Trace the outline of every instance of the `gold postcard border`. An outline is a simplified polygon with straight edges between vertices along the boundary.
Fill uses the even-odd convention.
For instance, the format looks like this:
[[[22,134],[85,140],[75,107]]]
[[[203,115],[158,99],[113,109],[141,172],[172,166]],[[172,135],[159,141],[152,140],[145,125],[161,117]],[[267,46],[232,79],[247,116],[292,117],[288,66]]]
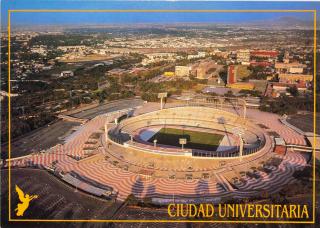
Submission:
[[[8,163],[8,188],[8,221],[11,222],[91,222],[95,223],[110,222],[140,222],[145,223],[149,222],[160,223],[181,223],[185,222],[204,223],[263,223],[286,224],[314,224],[316,212],[315,209],[316,194],[315,177],[315,159],[316,151],[315,153],[316,143],[316,16],[317,10],[70,10],[50,10],[19,9],[15,10],[8,10],[8,29],[7,27],[8,35],[8,152],[9,156]],[[262,13],[279,12],[313,13],[314,29],[314,43],[313,41],[314,48],[313,53],[314,51],[314,78],[313,76],[314,84],[314,99],[313,128],[314,132],[313,137],[313,149],[312,153],[313,161],[313,180],[312,221],[306,221],[260,220],[252,221],[238,220],[111,220],[83,219],[85,220],[77,219],[71,220],[57,219],[50,220],[46,219],[12,219],[11,215],[11,144],[11,86],[10,78],[11,78],[11,49],[10,45],[11,37],[10,38],[11,30],[11,13],[15,12],[21,12],[38,13],[44,12],[67,13],[65,12],[74,13],[79,13],[83,12],[92,13],[96,12],[105,13],[182,13],[255,13],[260,12]]]

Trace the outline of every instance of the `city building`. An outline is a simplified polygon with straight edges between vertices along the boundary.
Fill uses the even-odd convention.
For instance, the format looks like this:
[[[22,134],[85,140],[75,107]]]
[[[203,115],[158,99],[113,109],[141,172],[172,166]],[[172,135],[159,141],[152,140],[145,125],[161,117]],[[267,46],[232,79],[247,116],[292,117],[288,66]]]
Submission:
[[[149,64],[163,61],[172,62],[176,60],[176,54],[174,53],[152,53],[150,54],[145,54],[146,58],[143,59],[141,63],[143,65],[147,65]]]
[[[30,51],[33,53],[37,53],[43,55],[47,55],[48,50],[46,45],[38,45],[36,46],[32,46],[34,47],[30,48]]]
[[[175,76],[175,72],[164,72],[164,76],[171,77]]]
[[[239,65],[230,65],[228,68],[227,84],[232,84],[242,80],[244,78],[248,77],[250,75],[250,71],[248,70],[247,66]]]
[[[301,82],[297,83],[292,83],[274,82],[269,82],[267,86],[265,91],[264,96],[273,97],[278,97],[282,94],[288,94],[287,89],[291,87],[296,87],[298,90],[299,91],[303,92],[307,90],[309,84]]]
[[[272,63],[267,61],[251,61],[250,64],[250,66],[255,66],[253,67],[259,66],[264,67],[268,67],[272,66]]]
[[[278,51],[274,51],[260,50],[252,50],[250,53],[251,56],[253,57],[268,58],[275,59],[277,58],[279,53]]]
[[[175,69],[175,75],[178,77],[185,77],[189,76],[191,68],[190,66],[176,66]]]
[[[73,71],[62,71],[60,74],[61,77],[67,77],[74,76],[74,75]]]
[[[227,87],[234,89],[245,90],[253,90],[255,87],[253,83],[247,82],[236,82],[238,83],[227,84]]]
[[[205,58],[206,56],[206,52],[199,52],[195,55],[189,55],[188,54],[187,59],[191,60],[190,59]]]
[[[245,65],[249,65],[250,61],[250,50],[246,49],[244,50],[239,50],[237,53],[237,61],[242,64]]]
[[[74,46],[58,46],[57,49],[65,52],[76,51],[82,51],[86,50],[87,47],[84,45],[76,45]]]
[[[232,65],[228,67],[227,83],[227,84],[231,84],[236,83],[236,75],[235,71],[236,73],[235,68],[236,66],[234,65]]]
[[[138,75],[140,73],[147,71],[147,69],[143,67],[133,67],[132,69],[128,71],[128,73]]]
[[[295,83],[301,81],[305,82],[309,82],[313,80],[313,75],[305,74],[279,74],[279,80],[280,82],[289,83]]]
[[[278,74],[280,74],[284,73],[284,74],[289,73],[296,74],[294,73],[301,74],[302,74],[307,66],[307,65],[296,62],[294,63],[281,63],[277,62],[275,65],[275,69]]]

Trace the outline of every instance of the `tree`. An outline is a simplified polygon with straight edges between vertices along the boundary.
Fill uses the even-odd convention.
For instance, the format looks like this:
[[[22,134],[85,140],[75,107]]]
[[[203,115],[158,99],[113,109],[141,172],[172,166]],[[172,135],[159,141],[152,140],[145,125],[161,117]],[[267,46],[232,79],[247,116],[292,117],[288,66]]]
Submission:
[[[99,91],[97,94],[99,101],[99,103],[101,103],[107,98],[107,94],[106,90],[101,90],[103,91]]]
[[[141,96],[142,99],[146,101],[153,102],[157,101],[158,99],[157,94],[151,93],[143,93]]]
[[[287,92],[288,92],[293,96],[295,97],[299,95],[299,92],[296,86],[291,87],[287,88]]]
[[[219,72],[219,76],[221,79],[222,80],[223,80],[226,85],[227,83],[227,78],[228,76],[227,67],[225,67],[224,66],[223,71]]]

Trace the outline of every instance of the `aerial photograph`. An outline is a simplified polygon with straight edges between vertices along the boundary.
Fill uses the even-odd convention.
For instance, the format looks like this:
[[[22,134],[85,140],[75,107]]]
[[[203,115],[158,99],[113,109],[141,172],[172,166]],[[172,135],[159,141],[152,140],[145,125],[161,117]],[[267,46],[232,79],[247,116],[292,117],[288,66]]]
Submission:
[[[320,49],[317,41],[320,37],[320,2],[258,1],[163,1],[51,0],[2,0],[1,5],[1,85],[0,93],[1,127],[1,204],[0,227],[161,227],[191,228],[196,227],[317,227],[320,223],[319,199],[320,165],[320,94]]]

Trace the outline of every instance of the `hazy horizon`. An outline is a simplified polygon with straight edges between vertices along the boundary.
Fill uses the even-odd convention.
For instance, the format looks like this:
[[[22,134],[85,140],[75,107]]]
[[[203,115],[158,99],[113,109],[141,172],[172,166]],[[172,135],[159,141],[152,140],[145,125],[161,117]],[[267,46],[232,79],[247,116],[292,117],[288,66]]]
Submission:
[[[246,22],[239,21],[237,22],[171,22],[120,22],[82,23],[68,23],[60,24],[62,23],[42,24],[30,24],[26,23],[16,24],[11,24],[11,30],[14,31],[28,30],[37,31],[37,30],[41,31],[47,29],[57,28],[61,29],[76,28],[115,28],[119,27],[124,28],[128,27],[129,28],[135,27],[136,28],[151,28],[158,27],[156,28],[173,27],[182,27],[187,28],[200,27],[204,27],[208,28],[213,27],[228,27],[239,26],[242,28],[251,28],[268,30],[269,29],[313,29],[313,20],[301,20],[295,17],[281,17],[268,20],[254,20]],[[7,31],[7,27],[2,24],[2,31]],[[320,23],[317,23],[317,27],[320,27]]]
[[[249,23],[262,21],[272,21],[286,17],[293,18],[300,23],[306,23],[313,20],[313,12],[292,12],[242,13],[183,13],[179,12],[161,13],[148,13],[144,12],[130,13],[93,13],[83,12],[79,13],[49,12],[11,12],[11,26],[65,25],[70,25],[92,24],[96,25],[107,24],[148,24],[195,23]],[[161,10],[231,10],[257,10],[261,9],[274,10],[293,10],[320,9],[320,3],[318,2],[224,2],[218,2],[198,1],[194,2],[178,1],[163,2],[153,1],[114,1],[108,2],[99,0],[97,1],[89,1],[59,0],[55,1],[47,0],[34,0],[31,6],[29,1],[21,0],[13,1],[1,1],[2,6],[1,10],[2,18],[2,27],[7,27],[7,14],[9,9],[31,9],[35,10],[44,9],[58,10],[69,9],[77,10],[92,9],[127,10],[133,9],[146,10],[154,9]]]

